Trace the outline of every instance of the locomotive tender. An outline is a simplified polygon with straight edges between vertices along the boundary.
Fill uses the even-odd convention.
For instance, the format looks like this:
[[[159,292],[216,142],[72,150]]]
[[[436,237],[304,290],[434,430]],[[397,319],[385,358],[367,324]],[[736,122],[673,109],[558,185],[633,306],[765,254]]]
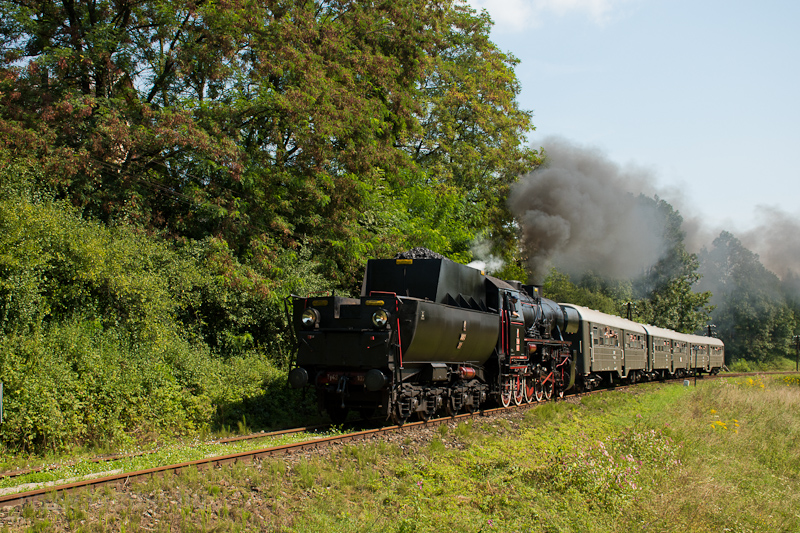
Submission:
[[[294,388],[313,387],[323,408],[337,424],[353,409],[368,417],[376,412],[401,424],[413,416],[423,421],[442,411],[448,414],[479,409],[488,402],[510,405],[543,400],[571,389],[590,389],[601,384],[685,375],[694,372],[717,372],[724,364],[724,347],[718,339],[682,334],[637,323],[578,306],[557,303],[542,297],[539,287],[499,279],[426,251],[422,258],[401,254],[395,259],[369,260],[359,299],[332,295],[320,297],[292,297],[292,323],[298,344],[295,364],[288,377]]]

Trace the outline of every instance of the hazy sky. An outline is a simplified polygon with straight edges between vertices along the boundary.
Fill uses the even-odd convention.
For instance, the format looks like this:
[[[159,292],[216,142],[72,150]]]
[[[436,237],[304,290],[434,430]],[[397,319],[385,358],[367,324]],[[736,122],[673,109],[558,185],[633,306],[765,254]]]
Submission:
[[[576,144],[600,149],[614,163],[646,168],[661,189],[679,188],[689,204],[706,210],[709,224],[735,230],[754,227],[760,210],[777,210],[800,218],[800,2],[768,0],[468,0],[473,7],[487,9],[495,22],[492,40],[521,61],[515,70],[523,88],[518,100],[522,108],[533,111],[536,130],[530,138],[537,147],[546,136],[561,136]]]

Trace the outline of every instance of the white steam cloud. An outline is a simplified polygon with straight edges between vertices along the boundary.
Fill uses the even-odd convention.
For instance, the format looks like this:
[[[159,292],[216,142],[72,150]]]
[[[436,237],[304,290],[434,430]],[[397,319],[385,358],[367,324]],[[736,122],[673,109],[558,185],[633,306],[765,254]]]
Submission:
[[[487,239],[478,238],[473,244],[471,248],[472,253],[475,260],[466,265],[489,273],[500,271],[504,266],[504,261],[491,253],[491,244]]]

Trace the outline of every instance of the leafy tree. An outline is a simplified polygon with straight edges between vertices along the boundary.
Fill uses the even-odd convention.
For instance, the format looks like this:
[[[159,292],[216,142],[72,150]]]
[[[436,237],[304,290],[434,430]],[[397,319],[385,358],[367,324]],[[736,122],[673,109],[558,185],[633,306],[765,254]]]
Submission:
[[[758,256],[743,246],[740,240],[730,233],[724,231],[713,241],[711,250],[703,250],[702,258],[703,285],[714,292],[713,302],[718,306],[713,315],[719,337],[726,343],[726,352],[732,360],[745,359],[761,362],[768,362],[780,356],[794,357],[790,346],[791,337],[797,326],[796,315],[788,303],[779,278],[762,265]]]
[[[694,333],[707,325],[713,307],[708,304],[712,296],[710,292],[696,292],[693,288],[701,278],[698,257],[686,251],[684,243],[685,233],[682,229],[683,220],[680,214],[666,201],[657,197],[651,198],[640,196],[639,201],[650,208],[660,220],[660,224],[663,228],[664,254],[644,275],[633,281],[633,292],[637,299],[635,316],[639,321],[685,333]]]
[[[157,388],[166,395],[158,407],[175,414],[174,426],[184,428],[207,421],[204,394],[218,405],[261,387],[257,377],[225,393],[226,374],[266,352],[281,361],[282,297],[294,292],[333,288],[354,290],[365,259],[423,245],[462,261],[470,259],[470,244],[479,233],[501,241],[511,226],[503,202],[508,184],[537,161],[535,152],[521,146],[531,118],[516,106],[515,60],[501,53],[489,40],[490,21],[455,0],[283,0],[212,2],[145,0],[139,3],[86,0],[0,0],[0,271],[0,341],[8,355],[0,364],[16,369],[16,392],[34,383],[65,383],[51,398],[71,398],[88,381],[135,381],[129,400],[138,401]],[[74,411],[101,401],[109,388],[53,409],[18,420],[16,441],[28,443],[62,411]],[[137,411],[137,420],[111,427],[76,418],[45,439],[68,441],[130,430],[150,414]],[[69,351],[64,362],[46,354],[78,337],[87,350]],[[143,380],[124,372],[110,377],[128,358]],[[34,183],[12,183],[19,171]],[[187,405],[173,405],[183,395]]]
[[[271,271],[281,249],[307,243],[322,258],[324,270],[344,285],[350,284],[366,258],[398,242],[391,232],[379,235],[362,215],[372,209],[373,191],[386,183],[399,191],[409,176],[420,176],[440,194],[464,195],[469,211],[451,220],[475,235],[489,222],[498,236],[509,227],[503,200],[508,184],[537,161],[535,152],[521,146],[531,115],[518,109],[514,100],[519,88],[513,70],[515,60],[501,53],[489,40],[490,20],[457,2],[426,0],[402,2],[358,0],[197,3],[180,0],[149,0],[138,4],[67,0],[0,0],[0,142],[17,157],[38,159],[46,165],[47,182],[93,218],[134,222],[179,238],[221,237],[235,256]]]
[[[662,230],[664,252],[659,260],[640,276],[633,279],[607,279],[589,271],[583,273],[577,283],[573,283],[567,275],[552,269],[545,282],[546,294],[553,294],[560,301],[581,305],[627,318],[630,304],[631,319],[686,333],[692,333],[704,327],[708,323],[710,311],[714,308],[709,305],[711,292],[697,292],[693,289],[702,276],[698,272],[699,265],[697,256],[686,251],[683,241],[685,235],[681,228],[683,220],[679,213],[667,202],[657,197],[649,198],[642,195],[637,199],[644,213],[650,213]]]
[[[690,254],[682,249],[676,252],[680,262],[681,268],[674,276],[658,285],[656,289],[650,292],[647,298],[637,302],[637,311],[636,315],[641,321],[685,333],[693,333],[703,329],[709,320],[709,314],[713,308],[709,303],[711,296],[710,292],[695,292],[692,287],[703,277],[697,272],[699,264],[696,254]]]
[[[521,87],[513,71],[518,59],[501,51],[489,39],[491,20],[486,12],[477,15],[468,7],[457,4],[446,12],[442,35],[435,45],[426,75],[421,84],[422,113],[420,120],[422,128],[406,137],[405,149],[432,179],[462,189],[474,212],[488,232],[487,237],[496,243],[494,252],[510,260],[516,234],[506,203],[509,187],[521,175],[531,170],[541,162],[538,152],[524,144],[525,134],[533,129],[530,111],[521,110],[515,99]]]

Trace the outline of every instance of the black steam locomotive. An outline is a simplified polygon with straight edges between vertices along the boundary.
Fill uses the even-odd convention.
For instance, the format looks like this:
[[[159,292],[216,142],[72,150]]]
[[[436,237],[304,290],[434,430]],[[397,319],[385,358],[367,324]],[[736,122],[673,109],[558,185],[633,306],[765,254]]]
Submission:
[[[604,381],[649,379],[699,371],[716,372],[722,365],[722,343],[716,339],[684,335],[654,327],[652,336],[641,324],[576,306],[561,305],[542,297],[539,287],[499,279],[433,254],[426,258],[406,257],[368,261],[360,298],[330,296],[292,299],[292,321],[298,343],[296,364],[289,374],[289,383],[296,388],[309,386],[316,389],[321,406],[336,423],[343,421],[352,409],[364,416],[383,415],[401,424],[412,417],[424,420],[442,411],[448,414],[479,409],[487,402],[508,406],[560,396],[572,388],[593,388]]]
[[[570,354],[570,343],[564,339],[565,313],[555,302],[542,298],[538,288],[500,280],[475,269],[443,258],[428,259],[400,258],[368,261],[360,299],[332,296],[293,299],[293,321],[298,343],[296,366],[289,374],[290,385],[300,388],[309,385],[317,390],[320,403],[334,421],[342,421],[353,408],[366,416],[376,411],[400,423],[414,416],[423,420],[442,410],[449,414],[477,409],[491,398],[505,406],[562,394],[574,384],[574,368]]]

